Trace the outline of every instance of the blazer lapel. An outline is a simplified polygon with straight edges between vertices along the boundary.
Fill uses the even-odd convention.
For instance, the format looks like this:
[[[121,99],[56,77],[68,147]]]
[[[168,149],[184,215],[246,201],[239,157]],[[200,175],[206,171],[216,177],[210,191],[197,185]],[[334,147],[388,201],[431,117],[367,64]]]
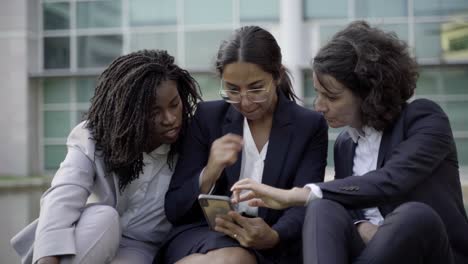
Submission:
[[[272,186],[276,186],[278,180],[281,175],[283,165],[286,159],[291,138],[291,126],[290,126],[292,117],[290,113],[290,104],[295,104],[290,101],[280,92],[278,94],[278,104],[275,110],[272,127],[270,133],[267,154],[264,163],[264,168],[262,178],[262,183]],[[259,216],[265,218],[267,210],[266,208],[259,208]]]
[[[225,134],[231,133],[236,134],[242,136],[243,134],[243,123],[244,117],[236,110],[231,106],[227,112],[225,121],[222,128],[222,135],[227,135]],[[225,168],[226,176],[227,176],[228,188],[229,188],[236,182],[237,182],[240,176],[240,171],[242,159],[242,151],[240,151],[238,155],[237,161],[231,166]]]
[[[383,167],[385,163],[385,161],[387,157],[388,152],[392,149],[391,144],[391,140],[393,132],[393,128],[388,128],[383,133],[379,149],[379,151],[376,170],[377,169],[379,169]],[[384,217],[389,213],[393,211],[395,207],[392,203],[382,205],[378,207],[383,217]]]
[[[356,147],[357,145],[350,137],[346,143],[345,156],[346,157],[344,167],[344,175],[341,177],[345,178],[344,177],[352,176],[353,174],[354,159]]]
[[[377,169],[381,168],[384,164],[385,157],[390,146],[391,140],[391,135],[390,131],[384,131],[383,135],[382,136],[381,142],[380,144],[378,157],[376,169]]]

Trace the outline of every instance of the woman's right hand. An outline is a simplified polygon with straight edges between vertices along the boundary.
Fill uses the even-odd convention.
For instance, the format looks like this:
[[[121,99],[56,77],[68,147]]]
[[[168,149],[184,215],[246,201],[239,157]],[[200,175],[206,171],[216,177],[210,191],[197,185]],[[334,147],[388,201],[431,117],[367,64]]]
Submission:
[[[243,140],[241,136],[229,133],[215,140],[212,144],[209,157],[208,162],[203,172],[201,180],[201,189],[200,187],[202,193],[207,193],[215,183],[217,181],[225,167],[232,165],[236,162],[238,157],[238,153],[242,150],[243,144]]]
[[[48,256],[41,258],[35,263],[40,264],[59,264],[60,262],[60,258],[56,256]]]
[[[244,201],[249,201],[249,206],[260,207],[265,207],[279,210],[294,206],[304,206],[309,196],[310,192],[310,188],[297,188],[297,187],[287,190],[273,187],[260,183],[248,178],[239,181],[232,186],[231,190],[233,193],[233,203],[238,203]],[[243,194],[239,194],[244,190],[248,190],[250,192]]]

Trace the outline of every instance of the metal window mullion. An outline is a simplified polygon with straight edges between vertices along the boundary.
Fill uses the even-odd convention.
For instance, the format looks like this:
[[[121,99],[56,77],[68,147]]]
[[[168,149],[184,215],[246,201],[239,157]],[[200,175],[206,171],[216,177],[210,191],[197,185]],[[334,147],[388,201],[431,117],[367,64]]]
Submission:
[[[39,152],[38,154],[40,171],[43,172],[45,171],[45,145],[44,124],[45,119],[44,117],[45,113],[43,105],[44,104],[44,100],[43,95],[44,95],[43,88],[43,79],[40,79],[38,85],[39,83],[38,101],[39,99],[38,106],[38,120],[38,130],[39,136],[38,138]]]
[[[69,78],[70,95],[69,110],[69,119],[70,117],[69,124],[69,130],[71,131],[73,128],[77,123],[77,114],[76,116],[77,110],[77,90],[78,88],[76,84],[77,82],[76,77],[71,77],[73,78]]]
[[[70,71],[73,72],[77,72],[78,68],[78,53],[77,55],[78,50],[77,25],[77,5],[76,1],[71,1],[70,4],[70,37],[69,35],[70,41]]]
[[[408,6],[407,4],[408,12],[408,44],[411,48],[412,46],[412,55],[414,56],[416,55],[415,38],[415,27],[414,8],[414,0],[408,0]]]
[[[177,57],[178,63],[183,66],[182,67],[186,68],[185,43],[185,27],[184,22],[185,24],[184,11],[184,0],[176,0],[176,7],[177,35]]]
[[[131,48],[130,43],[131,39],[130,28],[130,19],[129,17],[130,15],[129,0],[122,0],[121,5],[122,3],[121,9],[122,15],[121,13],[122,33],[123,40],[122,46],[122,50],[123,54],[126,54],[130,52]]]
[[[356,7],[355,0],[348,0],[348,21],[352,21],[356,19]]]
[[[240,27],[240,0],[232,0],[232,23],[231,23],[233,28],[235,29]]]

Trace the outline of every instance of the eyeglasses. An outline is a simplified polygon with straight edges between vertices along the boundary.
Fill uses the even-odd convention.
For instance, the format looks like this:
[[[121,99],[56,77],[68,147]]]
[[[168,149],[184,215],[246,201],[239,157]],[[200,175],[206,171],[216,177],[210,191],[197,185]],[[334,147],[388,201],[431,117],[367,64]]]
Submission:
[[[273,82],[273,78],[269,83],[261,88],[251,89],[248,90],[243,93],[231,87],[223,80],[221,80],[221,88],[219,92],[220,96],[227,102],[232,104],[236,104],[241,102],[243,96],[246,96],[250,101],[254,103],[258,103],[265,102],[268,98],[268,94],[271,89],[271,85]]]

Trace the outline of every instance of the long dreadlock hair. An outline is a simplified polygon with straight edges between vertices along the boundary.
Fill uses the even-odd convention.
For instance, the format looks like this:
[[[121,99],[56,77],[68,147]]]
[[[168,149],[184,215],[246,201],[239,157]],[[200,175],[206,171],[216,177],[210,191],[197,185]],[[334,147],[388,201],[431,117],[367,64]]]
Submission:
[[[171,145],[167,161],[169,166],[173,167],[175,154],[179,152],[181,147],[181,140],[186,132],[189,121],[193,115],[196,104],[201,99],[199,86],[195,79],[186,71],[174,64],[174,58],[165,51],[161,50],[144,50],[117,57],[99,77],[95,93],[91,101],[91,106],[87,115],[87,127],[96,143],[96,149],[103,158],[107,176],[114,172],[118,176],[120,192],[124,190],[126,186],[136,179],[143,170],[143,153],[146,149],[150,131],[149,125],[151,118],[151,107],[156,98],[156,90],[163,81],[172,80],[176,82],[178,91],[183,107],[183,119],[180,135],[176,142]]]

